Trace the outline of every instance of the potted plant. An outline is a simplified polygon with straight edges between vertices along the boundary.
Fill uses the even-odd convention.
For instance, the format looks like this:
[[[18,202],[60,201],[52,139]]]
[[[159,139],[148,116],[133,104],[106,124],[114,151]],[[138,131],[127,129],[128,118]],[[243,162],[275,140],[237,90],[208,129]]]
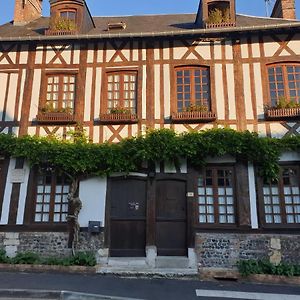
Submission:
[[[48,28],[45,33],[48,35],[56,35],[71,34],[75,34],[77,31],[77,27],[75,21],[71,19],[59,17],[51,18],[49,30]]]
[[[37,121],[42,122],[56,122],[69,123],[74,121],[74,113],[73,109],[69,107],[63,108],[55,108],[52,103],[47,103],[47,104],[39,109],[39,112],[37,116]]]
[[[104,113],[100,115],[100,121],[103,123],[116,123],[114,124],[121,123],[134,123],[138,121],[136,113],[132,113],[132,110],[127,108],[121,107],[115,107],[110,109],[109,108],[109,113]]]

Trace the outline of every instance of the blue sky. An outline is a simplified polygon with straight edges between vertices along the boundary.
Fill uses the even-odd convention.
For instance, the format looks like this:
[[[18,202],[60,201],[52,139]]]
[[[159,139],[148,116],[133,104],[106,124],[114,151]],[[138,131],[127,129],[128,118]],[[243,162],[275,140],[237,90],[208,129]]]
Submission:
[[[197,11],[199,0],[131,0],[127,1],[123,0],[112,0],[108,1],[104,0],[86,0],[91,12],[95,16],[129,15],[148,14],[184,13],[193,13]],[[264,0],[236,0],[237,6],[237,12],[239,13],[258,16],[265,16],[265,4]],[[0,24],[2,24],[12,20],[13,16],[14,0],[0,0],[2,2],[7,2],[1,7],[2,11],[0,17]],[[43,15],[48,16],[49,14],[49,0],[44,0]],[[300,18],[300,0],[296,0],[297,14],[298,18]],[[274,2],[276,0],[270,0]]]

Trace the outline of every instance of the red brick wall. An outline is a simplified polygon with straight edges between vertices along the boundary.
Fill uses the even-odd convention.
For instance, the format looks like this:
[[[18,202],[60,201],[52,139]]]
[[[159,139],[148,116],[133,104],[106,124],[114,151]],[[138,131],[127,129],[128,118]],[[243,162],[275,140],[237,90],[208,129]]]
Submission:
[[[274,6],[273,13],[272,11],[271,17],[277,18],[290,19],[296,19],[295,6],[295,0],[277,0]]]
[[[27,1],[21,0],[15,0],[14,22],[15,25],[23,25],[24,23],[28,23],[40,17],[41,17],[42,9],[42,0],[25,0]]]

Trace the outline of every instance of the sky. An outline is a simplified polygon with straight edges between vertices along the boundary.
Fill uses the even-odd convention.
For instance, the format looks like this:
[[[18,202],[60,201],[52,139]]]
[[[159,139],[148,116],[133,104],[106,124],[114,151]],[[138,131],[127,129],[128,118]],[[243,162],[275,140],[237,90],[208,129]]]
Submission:
[[[86,0],[89,8],[93,16],[109,16],[130,15],[153,14],[192,13],[197,12],[199,0],[120,0]],[[236,0],[237,10],[238,13],[257,16],[266,16],[265,0]],[[0,0],[1,13],[0,16],[0,24],[3,24],[12,20],[13,18],[14,0]],[[49,16],[49,0],[43,0],[43,16]],[[296,0],[297,16],[300,20],[300,0]],[[269,0],[274,3],[276,0]]]

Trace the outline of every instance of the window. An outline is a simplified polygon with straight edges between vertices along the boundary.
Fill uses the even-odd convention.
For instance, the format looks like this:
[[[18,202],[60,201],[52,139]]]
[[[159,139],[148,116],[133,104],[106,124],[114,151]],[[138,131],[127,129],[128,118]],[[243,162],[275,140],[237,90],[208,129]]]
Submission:
[[[126,112],[135,114],[137,110],[137,72],[113,72],[107,74],[107,113],[114,113],[112,112],[118,113],[118,112],[122,113]]]
[[[189,111],[193,106],[195,110],[199,109],[210,111],[211,109],[210,96],[210,85],[209,68],[203,67],[188,67],[184,68],[176,69],[177,91],[177,112]]]
[[[277,64],[278,65],[269,66],[268,69],[269,85],[271,104],[272,106],[276,106],[281,98],[285,99],[289,102],[294,101],[292,102],[300,103],[300,65],[296,65],[290,64],[283,65]]]
[[[58,175],[52,172],[47,172],[42,174],[38,174],[37,179],[36,193],[35,200],[34,223],[59,223],[67,221],[68,209],[68,201],[67,197],[69,192],[70,182],[68,178],[62,175]]]
[[[64,19],[66,19],[74,21],[75,24],[76,18],[76,12],[74,11],[61,11],[60,13],[60,17]]]
[[[47,75],[47,79],[46,102],[46,108],[53,111],[60,112],[74,112],[75,93],[76,75],[68,74],[56,74],[54,75]]]
[[[198,195],[199,217],[199,224],[224,225],[232,225],[236,224],[235,209],[234,184],[233,183],[234,177],[233,168],[228,167],[224,168],[215,167],[207,168],[198,176]]]
[[[299,167],[287,167],[281,167],[278,183],[273,181],[272,183],[264,182],[263,187],[263,211],[264,223],[267,225],[283,225],[281,224],[291,225],[300,224],[300,202],[299,179]]]

